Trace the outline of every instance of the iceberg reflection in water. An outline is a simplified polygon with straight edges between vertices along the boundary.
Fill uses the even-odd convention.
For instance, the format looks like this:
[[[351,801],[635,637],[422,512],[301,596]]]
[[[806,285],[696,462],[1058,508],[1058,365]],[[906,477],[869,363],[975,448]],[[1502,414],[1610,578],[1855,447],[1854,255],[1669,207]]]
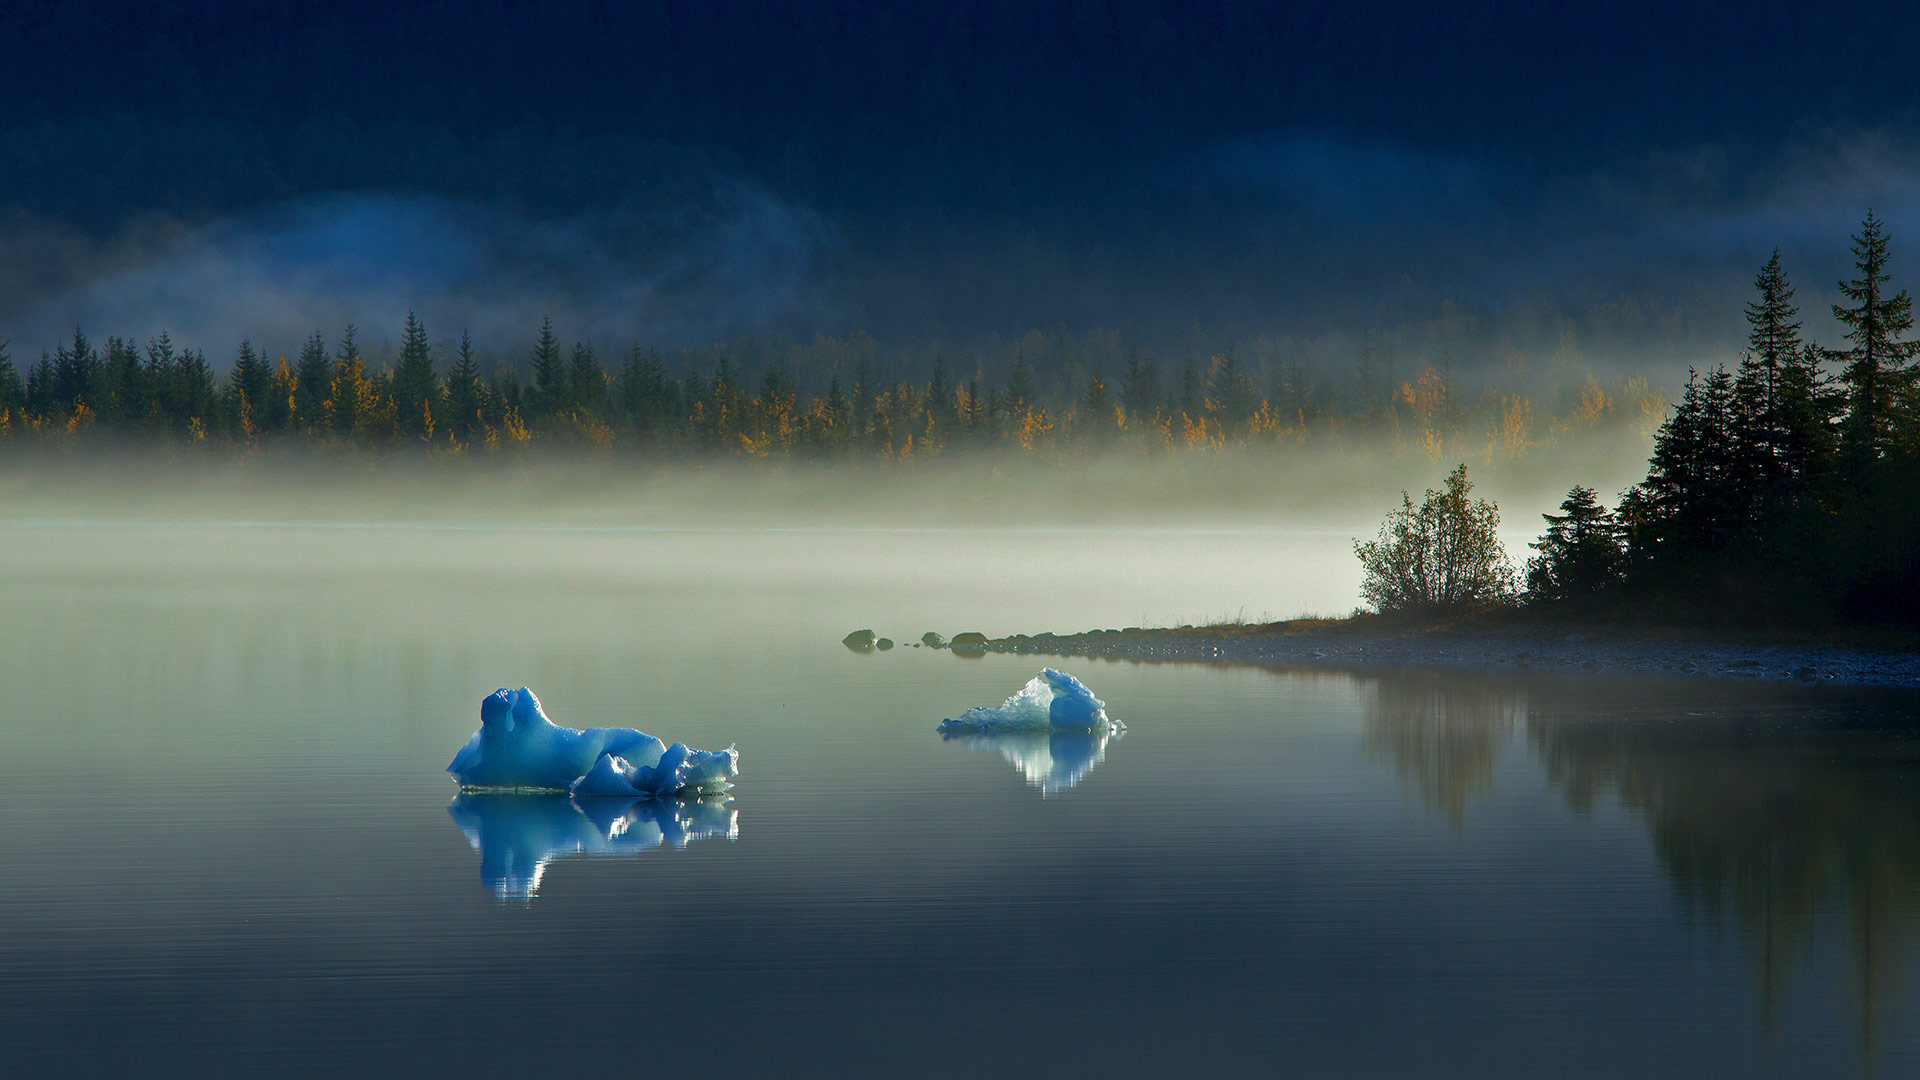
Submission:
[[[1024,776],[1028,784],[1041,790],[1044,795],[1058,794],[1076,786],[1104,759],[1108,741],[1116,741],[1124,735],[1124,728],[1090,731],[1064,731],[942,732],[943,741],[957,742],[976,750],[998,752]]]
[[[466,792],[456,797],[447,810],[481,857],[481,877],[488,890],[501,899],[532,900],[549,863],[566,855],[631,856],[665,844],[679,849],[695,838],[738,836],[737,813],[723,796],[697,799],[652,798],[644,799],[591,798],[579,800],[564,794],[517,794]]]

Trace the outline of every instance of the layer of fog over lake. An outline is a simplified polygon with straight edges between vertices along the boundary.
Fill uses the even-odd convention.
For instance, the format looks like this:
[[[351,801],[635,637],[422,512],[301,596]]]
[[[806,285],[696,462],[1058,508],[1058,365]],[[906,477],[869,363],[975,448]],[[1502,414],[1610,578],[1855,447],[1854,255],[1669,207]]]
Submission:
[[[670,1053],[706,1072],[975,1074],[1011,1063],[1074,1074],[1368,1074],[1901,1075],[1920,1068],[1920,814],[1910,693],[1724,682],[1066,662],[1129,728],[1119,740],[942,741],[936,723],[1015,692],[1043,661],[909,648],[923,631],[1008,633],[1350,611],[1358,599],[1351,539],[1371,534],[1402,488],[1437,485],[1447,465],[1258,456],[1046,467],[985,457],[907,468],[642,467],[615,457],[580,465],[409,467],[340,455],[303,462],[48,463],[0,478],[0,635],[9,706],[0,724],[0,1036],[22,1073],[212,1072],[503,1069]],[[558,798],[459,803],[444,769],[491,689],[526,684],[564,725],[628,725],[700,747],[740,746],[742,773],[731,803],[681,813],[580,808]],[[1615,492],[1642,469],[1643,446],[1486,472],[1516,555],[1574,481]],[[867,626],[901,642],[890,652],[856,655],[839,638]]]

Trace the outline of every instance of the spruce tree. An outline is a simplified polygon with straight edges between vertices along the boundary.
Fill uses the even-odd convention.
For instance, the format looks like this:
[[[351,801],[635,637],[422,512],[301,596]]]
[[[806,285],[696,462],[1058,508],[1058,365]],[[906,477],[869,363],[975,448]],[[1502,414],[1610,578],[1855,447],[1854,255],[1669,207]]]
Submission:
[[[526,410],[531,420],[565,412],[571,405],[569,398],[569,374],[564,364],[559,344],[549,316],[543,319],[543,324],[534,350],[531,371],[531,384],[526,395]]]
[[[1226,425],[1236,426],[1245,422],[1258,409],[1257,394],[1251,381],[1242,371],[1232,350],[1228,349],[1222,356],[1214,358],[1208,380],[1207,395],[1209,411]]]
[[[8,342],[0,340],[0,410],[17,410],[25,404],[25,389],[18,372],[7,350]]]
[[[26,382],[27,410],[38,417],[47,418],[53,417],[57,395],[53,361],[44,350],[37,364],[30,367]]]
[[[229,373],[226,397],[226,425],[230,431],[242,432],[263,427],[263,410],[267,400],[271,371],[264,359],[253,350],[249,341],[243,340],[238,358]]]
[[[143,378],[148,394],[147,422],[163,428],[184,423],[185,419],[179,387],[176,356],[168,334],[164,330],[158,337],[149,341]]]
[[[1847,396],[1847,410],[1842,424],[1840,452],[1843,467],[1856,484],[1865,484],[1879,459],[1892,444],[1901,409],[1914,381],[1915,371],[1912,361],[1917,343],[1898,340],[1913,324],[1911,297],[1904,289],[1887,297],[1889,252],[1881,222],[1870,211],[1852,244],[1859,277],[1839,283],[1841,293],[1853,306],[1833,305],[1833,316],[1848,328],[1845,336],[1853,346],[1834,355],[1843,365],[1840,377]]]
[[[845,441],[850,423],[850,413],[848,403],[841,389],[837,373],[830,375],[828,392],[824,405],[826,416],[831,427],[831,440],[837,443]]]
[[[1598,601],[1620,581],[1624,560],[1619,527],[1612,512],[1598,502],[1594,489],[1576,485],[1561,505],[1562,515],[1543,514],[1549,531],[1529,546],[1540,553],[1527,563],[1527,601],[1538,604],[1591,604]]]
[[[430,346],[425,328],[414,312],[410,310],[404,327],[401,349],[390,378],[390,387],[401,432],[417,438],[426,436],[430,418],[439,406],[438,382],[434,373]]]
[[[99,364],[98,354],[77,325],[71,345],[57,346],[52,369],[52,407],[61,415],[67,415],[82,405],[93,407]]]
[[[333,401],[334,425],[343,433],[351,433],[363,423],[363,402],[366,380],[365,366],[357,341],[357,327],[349,323],[345,328],[337,351],[329,388],[329,397]]]
[[[1084,420],[1083,425],[1088,434],[1097,441],[1106,439],[1114,433],[1116,416],[1113,398],[1104,381],[1096,374],[1091,374],[1083,401]]]
[[[1828,352],[1811,342],[1803,344],[1782,370],[1778,399],[1782,470],[1791,497],[1804,497],[1833,469],[1838,437],[1836,422],[1844,410],[1845,394],[1823,368]]]
[[[1189,356],[1183,363],[1176,407],[1190,418],[1201,417],[1204,406],[1204,391],[1202,378],[1196,360]]]
[[[873,376],[869,359],[864,350],[859,354],[851,390],[851,414],[850,439],[856,443],[864,441],[874,397]]]
[[[597,416],[603,411],[606,386],[604,371],[591,346],[585,343],[576,343],[572,350],[568,373],[568,391],[570,400],[574,407],[589,416]]]
[[[1010,374],[1007,386],[1007,398],[1010,406],[1016,413],[1025,411],[1037,404],[1031,370],[1025,357],[1024,350],[1016,353],[1015,361]]]
[[[927,391],[927,411],[940,426],[950,423],[954,415],[954,397],[952,388],[949,384],[943,358],[936,355]]]
[[[447,406],[450,430],[454,439],[463,442],[469,441],[476,426],[481,422],[480,411],[482,389],[478,364],[473,351],[470,333],[464,328],[455,359],[447,377]]]
[[[330,362],[321,333],[316,329],[302,346],[295,372],[294,410],[296,423],[309,432],[318,431],[324,424],[324,403],[328,397],[332,374]]]
[[[1777,248],[1754,281],[1761,298],[1745,307],[1750,328],[1749,343],[1734,384],[1741,434],[1741,456],[1748,483],[1757,490],[1760,505],[1772,507],[1783,493],[1782,486],[1789,473],[1787,421],[1789,371],[1799,358],[1801,347],[1797,310],[1792,303],[1794,290],[1784,274]]]
[[[1121,388],[1121,401],[1130,423],[1139,423],[1150,417],[1160,403],[1160,388],[1158,374],[1151,354],[1137,352],[1130,357]]]
[[[109,415],[123,426],[138,422],[147,410],[143,392],[141,359],[137,348],[132,341],[110,336],[107,343],[101,375],[102,385],[100,410],[103,415]]]
[[[1633,505],[1632,537],[1637,561],[1670,569],[1691,564],[1702,557],[1718,553],[1734,536],[1750,526],[1750,492],[1742,486],[1733,382],[1724,368],[1715,368],[1704,380],[1692,369],[1680,403],[1656,433],[1649,472]]]
[[[652,431],[664,421],[670,406],[667,400],[667,377],[656,349],[642,349],[637,343],[629,351],[615,380],[615,393],[619,408],[637,431]]]
[[[297,389],[297,379],[285,356],[283,355],[277,359],[269,385],[267,402],[261,419],[265,429],[270,432],[282,432],[291,427],[293,415],[293,402]]]
[[[175,359],[176,403],[179,410],[178,421],[184,428],[197,419],[206,431],[219,430],[218,397],[212,370],[203,352],[193,349],[179,351]]]

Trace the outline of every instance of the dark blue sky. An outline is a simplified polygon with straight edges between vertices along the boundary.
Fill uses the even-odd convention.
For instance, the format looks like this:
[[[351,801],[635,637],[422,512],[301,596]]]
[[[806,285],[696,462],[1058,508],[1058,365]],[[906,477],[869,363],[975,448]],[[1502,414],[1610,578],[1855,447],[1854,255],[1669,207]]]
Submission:
[[[1573,317],[1605,304],[1705,308],[1735,294],[1776,243],[1823,282],[1839,270],[1847,228],[1872,201],[1900,228],[1914,208],[1920,19],[1902,9],[1760,2],[1693,5],[1363,2],[1287,4],[502,3],[122,2],[11,6],[0,44],[0,213],[16,256],[0,274],[0,315],[25,335],[123,303],[135,322],[230,273],[279,284],[266,306],[298,307],[361,282],[470,322],[458,296],[562,310],[597,332],[693,339],[754,329],[958,336],[1045,326],[1221,327],[1222,332],[1316,334],[1428,312],[1447,298],[1491,318],[1518,305],[1550,306]],[[226,328],[230,315],[186,312],[185,321]]]

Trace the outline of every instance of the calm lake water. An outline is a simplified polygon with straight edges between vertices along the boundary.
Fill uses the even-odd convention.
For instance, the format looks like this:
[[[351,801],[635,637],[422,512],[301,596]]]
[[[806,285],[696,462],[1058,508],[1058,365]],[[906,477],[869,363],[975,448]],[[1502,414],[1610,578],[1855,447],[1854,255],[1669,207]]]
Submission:
[[[1067,662],[1129,728],[1119,740],[943,741],[936,722],[1017,691],[1040,662],[905,648],[924,631],[1036,632],[1352,605],[1349,533],[1262,531],[779,531],[410,527],[362,522],[20,522],[0,523],[0,973],[0,1042],[8,1075],[316,1075],[563,1070],[566,1074],[973,1075],[1002,1070],[1077,1075],[1915,1075],[1920,1069],[1920,700],[1914,694],[1720,683]],[[564,725],[634,725],[670,740],[742,749],[740,785],[726,804],[581,808],[562,798],[457,797],[444,769],[492,688],[526,684]],[[854,655],[838,639],[868,625],[903,642],[889,653]]]

